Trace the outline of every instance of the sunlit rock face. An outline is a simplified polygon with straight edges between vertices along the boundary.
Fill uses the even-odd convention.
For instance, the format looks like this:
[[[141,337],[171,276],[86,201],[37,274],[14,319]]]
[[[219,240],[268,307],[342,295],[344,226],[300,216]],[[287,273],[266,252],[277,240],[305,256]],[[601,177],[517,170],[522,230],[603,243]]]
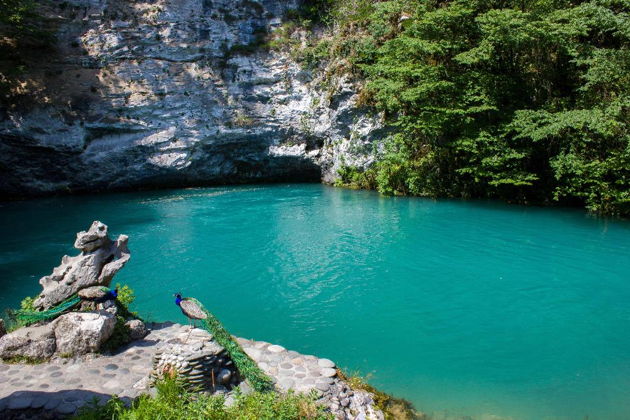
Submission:
[[[376,139],[382,138],[380,119],[357,107],[356,85],[344,77],[335,77],[320,88],[324,73],[304,70],[286,54],[260,49],[260,39],[280,26],[288,10],[299,7],[299,0],[171,0],[139,1],[117,0],[77,0],[59,3],[45,12],[57,22],[56,48],[32,52],[27,59],[28,87],[20,98],[0,102],[0,192],[3,196],[160,186],[180,186],[261,181],[334,181],[341,165],[364,167],[373,163]]]

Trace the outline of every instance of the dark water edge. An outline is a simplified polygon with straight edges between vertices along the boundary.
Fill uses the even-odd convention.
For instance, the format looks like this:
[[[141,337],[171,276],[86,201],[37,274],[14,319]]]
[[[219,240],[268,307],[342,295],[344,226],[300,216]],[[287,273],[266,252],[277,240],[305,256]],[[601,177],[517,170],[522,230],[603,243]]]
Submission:
[[[591,212],[585,209],[583,205],[579,203],[574,204],[553,202],[524,202],[516,200],[493,198],[463,198],[411,196],[407,195],[393,196],[384,195],[374,190],[369,190],[342,185],[337,185],[319,181],[307,174],[302,178],[291,175],[269,179],[260,180],[260,182],[254,182],[250,179],[237,180],[192,182],[184,180],[161,181],[149,182],[140,186],[119,186],[111,188],[80,189],[71,191],[52,191],[19,195],[10,195],[0,192],[0,204],[5,203],[51,198],[70,197],[86,197],[103,194],[136,193],[195,189],[200,188],[226,187],[269,186],[284,184],[320,184],[327,187],[336,188],[353,191],[360,191],[371,192],[383,197],[396,198],[462,203],[476,205],[506,205],[518,208],[537,208],[546,210],[577,211],[584,213],[586,217],[602,220],[618,220],[623,221],[630,220],[630,217],[624,217],[620,215],[611,215]]]

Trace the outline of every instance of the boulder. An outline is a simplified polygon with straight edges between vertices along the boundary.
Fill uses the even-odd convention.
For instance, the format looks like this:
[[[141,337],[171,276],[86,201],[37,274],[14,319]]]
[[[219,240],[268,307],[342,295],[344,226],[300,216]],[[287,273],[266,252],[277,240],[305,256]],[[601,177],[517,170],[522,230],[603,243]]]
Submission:
[[[54,354],[56,347],[55,334],[50,323],[42,326],[33,326],[21,328],[15,331],[0,337],[0,358],[5,359],[15,357],[26,357],[34,359],[45,359],[49,358]]]
[[[83,252],[75,257],[65,256],[63,257],[60,265],[54,269],[52,274],[41,278],[40,283],[44,288],[33,304],[38,309],[48,309],[57,305],[82,289],[97,286],[109,286],[113,277],[125,264],[131,258],[127,247],[128,239],[127,235],[120,235],[116,241],[111,241],[107,235],[107,226],[95,220],[88,231],[78,233],[74,246]]]
[[[72,312],[61,316],[53,322],[54,336],[56,340],[57,353],[61,354],[80,355],[98,351],[100,347],[113,333],[116,322],[116,317],[106,312],[102,311],[100,312]]]
[[[148,332],[146,327],[144,323],[137,319],[126,321],[125,325],[129,328],[130,332],[130,336],[131,340],[138,340],[144,338]]]

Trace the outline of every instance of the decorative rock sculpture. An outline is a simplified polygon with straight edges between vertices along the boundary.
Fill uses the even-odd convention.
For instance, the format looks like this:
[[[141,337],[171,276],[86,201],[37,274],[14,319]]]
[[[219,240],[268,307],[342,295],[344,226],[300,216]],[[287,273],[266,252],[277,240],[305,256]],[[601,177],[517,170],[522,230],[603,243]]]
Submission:
[[[108,226],[98,221],[94,221],[88,231],[78,232],[74,247],[82,251],[79,255],[72,257],[64,255],[60,266],[56,267],[51,275],[43,277],[39,280],[43,290],[34,302],[35,308],[45,310],[62,302],[80,290],[92,286],[109,286],[114,275],[123,267],[130,257],[130,253],[127,247],[128,237],[121,234],[115,242],[108,237]]]

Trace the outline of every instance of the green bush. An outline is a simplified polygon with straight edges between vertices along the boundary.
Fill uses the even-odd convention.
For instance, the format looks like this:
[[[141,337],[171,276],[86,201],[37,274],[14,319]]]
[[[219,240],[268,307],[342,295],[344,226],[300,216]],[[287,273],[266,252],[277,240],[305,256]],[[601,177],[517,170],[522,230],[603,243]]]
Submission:
[[[35,311],[34,302],[37,296],[33,297],[26,297],[21,301],[20,305],[20,309],[26,311]]]
[[[315,420],[334,419],[331,415],[327,414],[322,406],[316,404],[313,396],[308,396],[292,394],[282,395],[273,392],[263,393],[256,392],[246,395],[236,393],[235,403],[229,407],[225,407],[223,396],[210,396],[188,392],[182,384],[174,379],[166,379],[156,384],[157,394],[154,398],[145,395],[138,398],[130,407],[126,408],[120,399],[114,398],[103,406],[98,406],[96,402],[81,409],[75,419],[80,420],[178,420],[197,419],[220,420],[248,420],[257,419],[280,420]]]
[[[377,188],[384,193],[461,197],[498,197],[513,201],[585,205],[592,212],[630,216],[630,30],[630,9],[626,0],[593,0],[573,2],[567,0],[509,1],[359,0],[335,0],[322,9],[327,17],[318,20],[331,22],[327,35],[303,53],[309,67],[323,57],[328,60],[327,73],[344,71],[355,75],[364,84],[360,102],[384,114],[387,125],[398,134],[388,139],[388,150],[374,168]]]

